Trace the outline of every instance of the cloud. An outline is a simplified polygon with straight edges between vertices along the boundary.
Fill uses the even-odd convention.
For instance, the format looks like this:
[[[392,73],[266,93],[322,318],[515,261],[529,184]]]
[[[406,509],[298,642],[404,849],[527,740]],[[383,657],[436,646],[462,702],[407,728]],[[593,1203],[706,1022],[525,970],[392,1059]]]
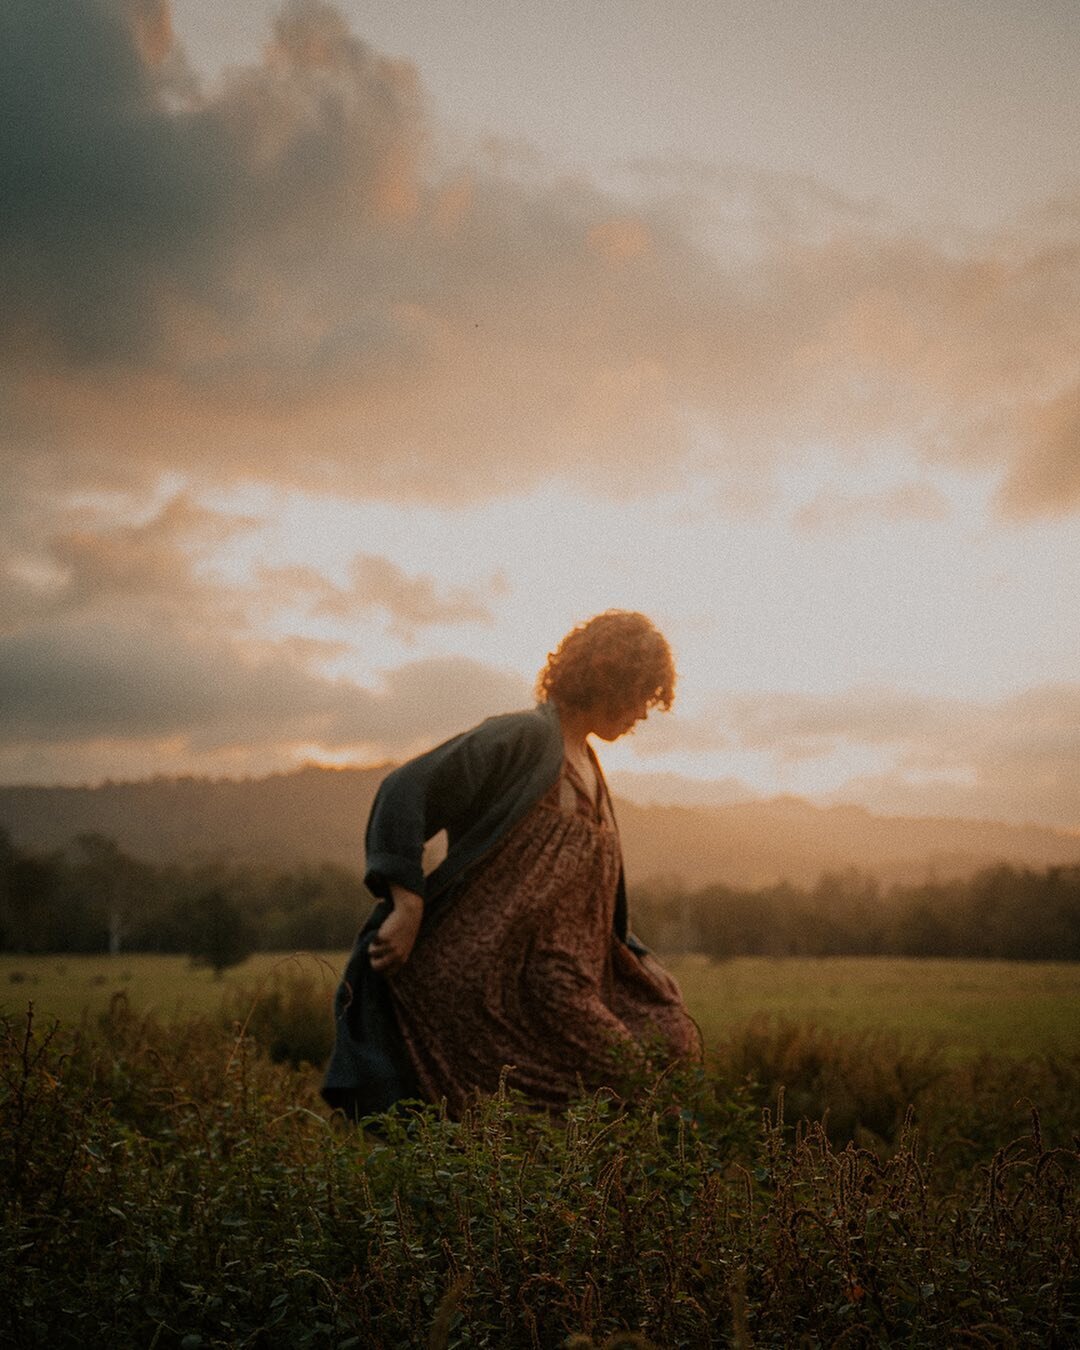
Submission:
[[[262,568],[259,577],[270,597],[291,597],[306,605],[312,614],[348,621],[376,612],[386,613],[390,635],[413,643],[419,630],[436,625],[493,622],[494,616],[487,597],[505,592],[506,581],[498,574],[482,588],[453,586],[440,589],[435,578],[425,574],[411,576],[385,557],[360,553],[350,563],[348,584],[340,587],[310,567]]]
[[[197,565],[219,545],[256,523],[250,518],[211,511],[180,492],[139,520],[111,520],[108,512],[88,506],[36,503],[33,512],[36,531],[8,532],[0,551],[0,596],[5,600],[2,630],[16,631],[40,618],[97,610],[105,617],[138,611],[147,629],[164,620],[176,623],[191,619],[196,628],[203,629],[213,611],[223,619],[225,591],[197,575]],[[138,502],[129,498],[122,503],[127,513],[137,510]],[[228,611],[236,619],[236,605]]]
[[[874,493],[859,494],[837,493],[821,493],[796,511],[793,517],[793,524],[799,529],[833,531],[865,522],[936,521],[947,519],[951,513],[949,503],[942,493],[929,484],[910,482]]]
[[[790,761],[830,754],[843,740],[881,746],[923,737],[933,741],[948,728],[955,726],[959,706],[942,699],[933,700],[882,688],[857,688],[832,695],[780,694],[738,695],[723,702],[719,715],[730,728],[737,744],[745,749],[766,750]]]
[[[38,531],[0,546],[0,594],[4,599],[5,627],[16,631],[35,619],[95,610],[103,617],[138,616],[148,630],[161,621],[202,633],[211,625],[234,634],[252,628],[251,621],[299,604],[311,615],[351,622],[375,614],[386,615],[389,635],[411,643],[419,631],[430,626],[494,622],[490,600],[505,593],[507,583],[500,573],[478,586],[441,586],[430,574],[411,575],[385,557],[360,552],[349,562],[347,584],[338,585],[311,566],[258,567],[252,582],[224,581],[215,574],[216,555],[222,546],[260,523],[257,517],[218,512],[182,492],[140,513],[138,501],[129,498],[112,504],[130,518],[115,519],[100,506],[39,506],[35,516]]]
[[[158,633],[150,642],[143,627],[95,621],[70,621],[62,626],[47,624],[4,639],[0,647],[0,690],[3,707],[0,726],[9,740],[67,740],[105,736],[140,738],[229,731],[229,736],[257,732],[260,704],[265,708],[266,724],[283,733],[282,712],[301,722],[312,712],[307,682],[288,661],[243,662],[236,648],[218,642],[189,640],[177,633]]]
[[[715,717],[705,714],[685,714],[678,711],[666,714],[653,710],[645,723],[638,724],[630,734],[630,745],[636,757],[648,759],[682,751],[698,754],[724,748],[730,744],[730,738],[719,726]]]
[[[529,692],[521,679],[465,658],[429,658],[386,672],[376,688],[327,677],[312,666],[304,646],[245,642],[216,636],[198,638],[175,631],[158,632],[151,641],[141,626],[96,620],[49,623],[0,640],[0,734],[9,755],[20,747],[61,747],[112,742],[119,750],[152,742],[164,763],[177,771],[198,762],[211,767],[217,752],[243,747],[246,752],[292,752],[298,746],[335,750],[353,748],[375,756],[401,753],[452,734],[482,716],[526,704]]]
[[[5,353],[13,361],[28,347],[65,357],[74,364],[150,359],[161,346],[160,295],[166,286],[195,292],[213,283],[211,257],[195,243],[223,228],[222,149],[188,132],[188,120],[170,113],[166,100],[174,67],[161,65],[156,44],[144,40],[156,8],[161,32],[164,12],[156,6],[99,2],[40,5],[31,0],[9,0],[0,17],[0,73],[7,111],[0,134],[0,187],[5,203],[0,234],[4,255],[2,294],[7,319]]]
[[[138,524],[119,524],[103,529],[87,525],[56,536],[51,545],[56,562],[68,573],[67,600],[72,606],[136,596],[170,596],[187,601],[199,587],[193,575],[193,563],[210,548],[255,525],[255,519],[219,513],[200,506],[183,493],[170,498],[150,519]]]
[[[457,733],[487,716],[533,705],[529,683],[517,674],[492,668],[466,657],[432,657],[405,664],[384,673],[380,688],[373,694],[370,712],[378,714],[370,718],[351,698],[334,723],[331,731],[344,744],[374,741],[387,749],[424,748]]]
[[[1027,416],[1017,428],[1017,437],[1024,437],[1026,453],[1018,458],[1002,488],[1001,503],[1009,515],[1020,517],[1065,513],[1080,507],[1080,383],[1059,397],[1027,409]]]
[[[836,801],[855,801],[884,812],[951,815],[1002,819],[1017,823],[1037,821],[1080,830],[1080,683],[1039,686],[992,703],[926,698],[889,689],[857,689],[830,696],[757,695],[731,699],[721,715],[739,748],[763,751],[784,762],[828,756],[847,746],[871,746],[893,756],[893,764],[882,773],[856,776],[832,794]]]
[[[1002,510],[1018,515],[1076,508],[1076,350],[1080,349],[1078,213],[1068,203],[992,236],[940,242],[803,179],[747,172],[713,175],[706,214],[654,171],[635,202],[480,149],[468,163],[437,162],[437,127],[415,68],[375,53],[328,4],[294,0],[278,14],[262,59],[203,87],[174,46],[163,0],[12,0],[0,10],[0,79],[8,112],[0,129],[0,297],[6,320],[0,363],[8,397],[0,444],[43,480],[128,483],[174,470],[219,480],[261,478],[344,493],[459,501],[512,491],[555,474],[616,494],[646,490],[673,474],[703,427],[718,450],[717,472],[766,477],[782,455],[822,441],[860,455],[885,435],[929,459],[1004,470]]]
[[[402,665],[364,684],[327,674],[328,665],[345,655],[344,644],[307,637],[267,637],[268,620],[299,598],[313,611],[351,621],[385,615],[388,633],[409,637],[430,625],[490,621],[492,613],[481,597],[498,593],[504,584],[497,576],[483,589],[441,587],[431,576],[412,576],[377,555],[359,554],[350,567],[348,585],[338,587],[312,569],[273,569],[252,579],[220,567],[235,539],[260,523],[252,517],[216,512],[182,492],[158,502],[111,498],[35,508],[38,537],[10,530],[0,551],[0,769],[39,778],[62,763],[67,778],[82,765],[93,775],[131,771],[264,771],[308,756],[349,754],[361,759],[400,757],[489,713],[529,704],[529,690],[521,678],[465,658],[435,657]]]

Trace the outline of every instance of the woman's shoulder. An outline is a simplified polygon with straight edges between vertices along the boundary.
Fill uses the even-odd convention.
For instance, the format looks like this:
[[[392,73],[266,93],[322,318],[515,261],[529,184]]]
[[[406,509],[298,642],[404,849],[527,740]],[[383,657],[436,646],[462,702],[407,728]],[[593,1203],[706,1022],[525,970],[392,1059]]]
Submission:
[[[501,764],[509,770],[511,766],[532,763],[543,764],[563,758],[561,726],[553,705],[539,704],[534,708],[494,715],[485,719],[456,740],[463,753],[478,764]]]
[[[561,727],[553,704],[540,702],[533,708],[493,715],[477,725],[468,735],[495,742],[520,742],[544,744],[558,737],[561,741]]]
[[[398,782],[411,782],[419,775],[447,770],[457,772],[487,772],[487,766],[498,764],[510,765],[534,759],[561,758],[562,737],[560,723],[552,704],[539,704],[534,708],[494,715],[391,770],[383,781],[385,786]]]

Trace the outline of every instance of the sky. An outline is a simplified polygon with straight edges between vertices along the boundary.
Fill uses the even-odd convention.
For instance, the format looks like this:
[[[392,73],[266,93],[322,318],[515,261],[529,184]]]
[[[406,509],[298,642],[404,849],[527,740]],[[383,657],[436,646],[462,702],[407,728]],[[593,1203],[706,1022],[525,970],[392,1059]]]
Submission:
[[[617,787],[644,800],[720,801],[788,794],[886,812],[990,818],[1080,830],[1080,20],[1074,0],[680,0],[357,0],[219,4],[200,0],[6,0],[0,17],[0,410],[0,782],[88,783],[164,774],[253,775],[306,763],[365,764],[401,759],[490,714],[530,703],[536,669],[568,628],[609,606],[644,610],[671,640],[680,671],[676,705],[602,753]]]

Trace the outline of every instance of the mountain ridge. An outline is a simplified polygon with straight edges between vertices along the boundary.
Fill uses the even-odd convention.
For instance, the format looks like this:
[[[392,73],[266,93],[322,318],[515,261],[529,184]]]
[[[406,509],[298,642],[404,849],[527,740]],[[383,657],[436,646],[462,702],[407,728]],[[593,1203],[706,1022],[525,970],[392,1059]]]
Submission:
[[[616,793],[615,801],[628,877],[637,885],[660,878],[694,887],[715,883],[743,886],[767,885],[783,879],[799,885],[813,884],[824,871],[863,870],[886,884],[961,877],[994,863],[1039,867],[1080,862],[1080,835],[1050,827],[927,816],[881,816],[855,803],[820,806],[799,797],[785,796],[708,805],[642,805]],[[18,846],[45,851],[63,848],[79,833],[100,833],[115,839],[129,854],[155,862],[230,859],[286,866],[327,861],[359,869],[362,859],[362,831],[376,788],[392,765],[330,767],[311,764],[257,778],[160,777],[80,787],[0,786],[0,821]]]

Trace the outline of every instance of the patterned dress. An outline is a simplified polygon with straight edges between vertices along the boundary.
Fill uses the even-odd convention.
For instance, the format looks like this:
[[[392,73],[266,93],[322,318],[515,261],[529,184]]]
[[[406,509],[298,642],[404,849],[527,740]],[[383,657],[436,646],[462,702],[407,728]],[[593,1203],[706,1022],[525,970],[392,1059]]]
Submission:
[[[459,1115],[475,1091],[495,1091],[505,1067],[508,1082],[542,1105],[556,1110],[578,1091],[579,1080],[587,1088],[611,1082],[625,1061],[654,1064],[699,1054],[700,1039],[674,981],[651,956],[639,957],[613,935],[612,925],[620,861],[619,842],[608,794],[594,757],[598,786],[596,801],[568,761],[553,786],[477,868],[465,889],[421,937],[403,968],[389,980],[397,1018],[422,1091],[430,1101],[445,1098],[451,1115]]]

